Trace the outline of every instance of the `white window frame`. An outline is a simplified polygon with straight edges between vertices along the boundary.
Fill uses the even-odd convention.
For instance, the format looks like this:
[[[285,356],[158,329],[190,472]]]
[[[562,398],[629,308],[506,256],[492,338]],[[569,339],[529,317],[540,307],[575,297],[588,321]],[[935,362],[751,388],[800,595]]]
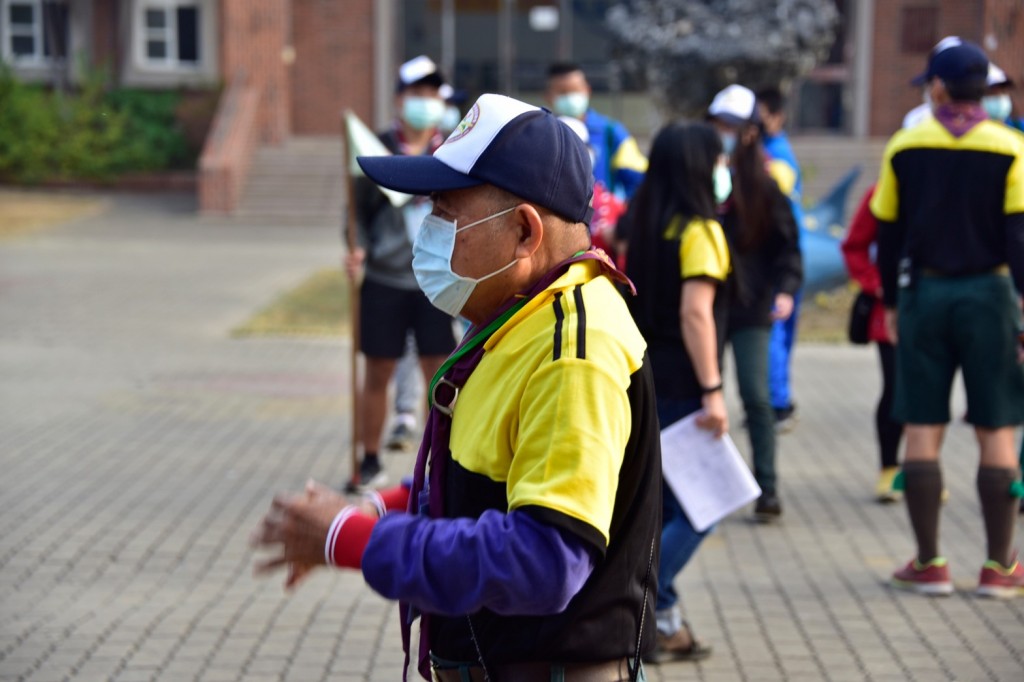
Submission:
[[[3,38],[2,55],[5,62],[17,66],[49,66],[55,63],[63,63],[65,58],[56,58],[44,55],[44,29],[43,10],[44,0],[0,0],[0,25]],[[33,10],[33,22],[30,33],[20,28],[16,30],[10,22],[10,9],[11,5],[30,5]],[[34,39],[34,51],[31,56],[15,54],[10,40],[16,36],[30,36]],[[70,42],[70,25],[66,39]],[[57,3],[67,5],[70,13],[70,7],[67,1],[61,3]],[[66,45],[64,49],[69,50],[70,46]]]
[[[205,57],[202,32],[207,18],[204,9],[207,5],[199,0],[137,0],[134,5],[133,31],[135,47],[134,53],[137,67],[141,70],[173,72],[195,72],[202,69]],[[198,19],[196,41],[198,58],[195,62],[181,61],[177,58],[178,40],[177,11],[178,7],[192,7],[196,10]],[[149,28],[146,22],[147,10],[158,10],[164,12],[165,24],[163,28]],[[165,55],[162,59],[148,56],[148,43],[151,38],[163,41],[166,47]]]

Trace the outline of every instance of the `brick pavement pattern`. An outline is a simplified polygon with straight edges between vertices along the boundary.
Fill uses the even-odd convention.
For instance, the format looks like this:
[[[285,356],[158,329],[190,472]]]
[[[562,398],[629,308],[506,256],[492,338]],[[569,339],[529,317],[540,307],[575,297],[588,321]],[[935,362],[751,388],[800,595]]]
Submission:
[[[189,199],[119,197],[110,213],[0,243],[0,612],[0,681],[398,680],[403,666],[396,608],[367,589],[359,574],[319,572],[292,594],[283,594],[279,579],[255,580],[247,537],[275,491],[298,490],[309,475],[336,485],[348,476],[347,339],[231,339],[228,331],[275,295],[318,269],[339,263],[336,225],[277,225],[196,219]],[[795,387],[801,419],[796,431],[781,438],[779,459],[785,516],[779,525],[755,526],[740,513],[720,524],[681,577],[688,618],[716,651],[706,662],[648,667],[650,680],[1021,680],[1024,676],[1024,602],[981,601],[971,595],[985,551],[972,471],[977,461],[969,429],[954,424],[945,447],[946,482],[952,496],[943,511],[942,540],[959,592],[944,600],[892,592],[884,584],[890,572],[913,554],[904,508],[879,506],[870,501],[876,469],[871,413],[879,381],[873,349],[802,346],[796,354]],[[393,474],[411,466],[410,455],[386,460]],[[733,429],[742,450],[746,434]]]

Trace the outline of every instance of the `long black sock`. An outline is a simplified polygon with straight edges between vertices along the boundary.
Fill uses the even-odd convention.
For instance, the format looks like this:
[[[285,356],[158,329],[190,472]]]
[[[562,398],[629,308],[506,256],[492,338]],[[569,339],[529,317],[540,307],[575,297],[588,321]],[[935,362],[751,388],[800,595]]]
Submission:
[[[1009,566],[1017,511],[1017,498],[1010,495],[1010,486],[1021,475],[1018,468],[979,467],[976,482],[985,524],[988,553],[988,559],[997,561],[1004,566]]]
[[[898,467],[898,451],[903,432],[903,424],[894,420],[891,415],[894,395],[895,375],[895,348],[892,344],[884,343],[878,343],[878,349],[883,378],[883,389],[877,405],[875,417],[876,432],[880,450],[881,468]]]
[[[941,470],[937,461],[912,461],[903,463],[904,483],[904,494],[910,519],[918,547],[918,561],[926,563],[938,556],[938,540],[939,514],[941,503],[941,495],[943,487]]]

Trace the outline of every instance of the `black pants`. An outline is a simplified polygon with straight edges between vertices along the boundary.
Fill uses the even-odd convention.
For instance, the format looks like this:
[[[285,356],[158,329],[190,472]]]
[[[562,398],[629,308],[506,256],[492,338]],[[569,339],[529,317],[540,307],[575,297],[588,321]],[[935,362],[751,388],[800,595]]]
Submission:
[[[896,354],[894,345],[886,342],[878,342],[877,344],[882,372],[882,391],[875,414],[876,430],[880,450],[881,468],[898,467],[898,452],[903,430],[903,424],[894,420],[892,416],[893,397],[895,385],[895,372]]]

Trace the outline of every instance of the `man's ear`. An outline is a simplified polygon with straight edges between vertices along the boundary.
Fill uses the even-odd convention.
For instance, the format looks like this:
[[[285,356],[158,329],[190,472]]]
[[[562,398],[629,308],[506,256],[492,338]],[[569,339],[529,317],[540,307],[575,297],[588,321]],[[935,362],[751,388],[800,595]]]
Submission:
[[[517,240],[515,257],[520,259],[531,257],[539,248],[544,238],[544,223],[542,217],[534,206],[525,203],[518,205],[513,213],[516,230]]]

